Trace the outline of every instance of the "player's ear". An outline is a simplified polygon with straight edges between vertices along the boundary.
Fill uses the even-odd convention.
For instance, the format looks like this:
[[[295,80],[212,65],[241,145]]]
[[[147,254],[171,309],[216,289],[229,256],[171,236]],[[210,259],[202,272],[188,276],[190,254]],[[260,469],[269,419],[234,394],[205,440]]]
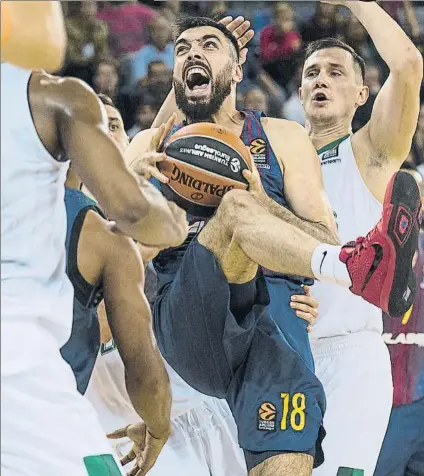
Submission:
[[[303,105],[303,92],[301,87],[298,88],[298,93],[299,99],[301,104]]]
[[[237,83],[238,85],[243,79],[243,69],[239,62],[235,62],[235,65],[233,69],[233,81]]]
[[[365,85],[362,85],[359,90],[358,93],[356,102],[356,106],[359,107],[365,104],[368,99],[369,95],[369,87]]]

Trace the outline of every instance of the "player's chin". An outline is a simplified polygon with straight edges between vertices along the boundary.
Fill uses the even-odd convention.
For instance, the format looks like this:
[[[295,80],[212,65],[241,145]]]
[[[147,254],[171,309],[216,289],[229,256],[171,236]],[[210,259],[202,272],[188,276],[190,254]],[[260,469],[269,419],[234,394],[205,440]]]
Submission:
[[[210,84],[208,84],[205,88],[201,89],[191,89],[187,86],[186,85],[185,91],[185,95],[188,101],[195,103],[205,103],[210,101],[211,96],[211,92],[212,92]]]

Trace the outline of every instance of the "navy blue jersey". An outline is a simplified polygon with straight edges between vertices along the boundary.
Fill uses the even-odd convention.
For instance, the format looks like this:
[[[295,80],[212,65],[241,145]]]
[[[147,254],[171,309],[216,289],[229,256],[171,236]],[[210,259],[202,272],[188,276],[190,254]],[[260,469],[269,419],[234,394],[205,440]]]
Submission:
[[[302,321],[292,312],[283,312],[289,310],[290,296],[304,293],[302,285],[307,284],[312,286],[313,280],[296,276],[288,276],[262,268],[271,297],[271,303],[272,317],[279,327],[283,329],[286,337],[289,342],[302,356],[309,367],[313,368],[312,356],[310,352],[309,341],[306,331],[307,321]],[[264,189],[268,196],[284,207],[290,209],[284,193],[284,182],[282,170],[261,123],[262,111],[244,110],[245,119],[241,137],[244,143],[249,149],[259,172]],[[162,251],[153,262],[157,274],[159,291],[165,286],[172,282],[177,272],[186,249],[195,236],[199,233],[207,221],[206,219],[188,215],[190,230],[188,237],[182,245]],[[171,135],[186,124],[182,123],[174,126],[169,135]],[[159,182],[153,180],[154,184],[159,187]]]
[[[71,336],[67,343],[61,348],[61,354],[71,367],[76,377],[78,391],[84,395],[96,360],[100,345],[100,331],[97,312],[97,308],[103,297],[102,286],[93,286],[85,280],[78,270],[77,255],[79,238],[87,212],[91,210],[103,215],[95,203],[82,192],[78,190],[65,188],[65,203],[67,215],[67,231],[66,240],[67,262],[67,274],[74,288],[73,322]]]

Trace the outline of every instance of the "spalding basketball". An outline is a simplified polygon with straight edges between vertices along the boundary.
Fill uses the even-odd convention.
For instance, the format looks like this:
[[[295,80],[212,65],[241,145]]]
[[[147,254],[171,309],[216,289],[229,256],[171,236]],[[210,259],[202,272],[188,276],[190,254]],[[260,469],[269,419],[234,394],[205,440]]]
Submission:
[[[252,160],[248,149],[239,137],[224,127],[211,123],[195,123],[182,128],[170,137],[164,149],[169,159],[158,164],[160,170],[169,180],[169,184],[161,184],[162,191],[166,197],[176,203],[190,214],[201,217],[208,217],[213,214],[225,194],[232,189],[247,189],[248,184],[241,172],[252,167]]]

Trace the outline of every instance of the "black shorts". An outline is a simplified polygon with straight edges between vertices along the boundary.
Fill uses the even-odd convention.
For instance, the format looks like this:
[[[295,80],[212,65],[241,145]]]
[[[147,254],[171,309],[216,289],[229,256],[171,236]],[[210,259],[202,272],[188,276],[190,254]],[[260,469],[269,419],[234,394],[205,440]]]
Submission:
[[[300,355],[310,353],[309,345],[299,353],[295,348],[292,331],[286,336],[271,315],[270,296],[264,276],[259,273],[256,279],[256,300],[250,311],[239,323],[230,310],[230,287],[214,255],[194,239],[185,253],[174,279],[160,290],[153,308],[153,318],[155,334],[162,355],[178,374],[191,386],[202,393],[227,400],[237,424],[239,443],[245,454],[249,470],[270,456],[286,452],[306,453],[315,457],[315,467],[323,462],[321,443],[325,433],[321,426],[325,407],[325,398],[322,386],[305,358]],[[278,306],[285,315],[294,315],[293,311],[287,303]],[[309,342],[304,328],[305,342]],[[287,293],[295,294],[287,288]]]

